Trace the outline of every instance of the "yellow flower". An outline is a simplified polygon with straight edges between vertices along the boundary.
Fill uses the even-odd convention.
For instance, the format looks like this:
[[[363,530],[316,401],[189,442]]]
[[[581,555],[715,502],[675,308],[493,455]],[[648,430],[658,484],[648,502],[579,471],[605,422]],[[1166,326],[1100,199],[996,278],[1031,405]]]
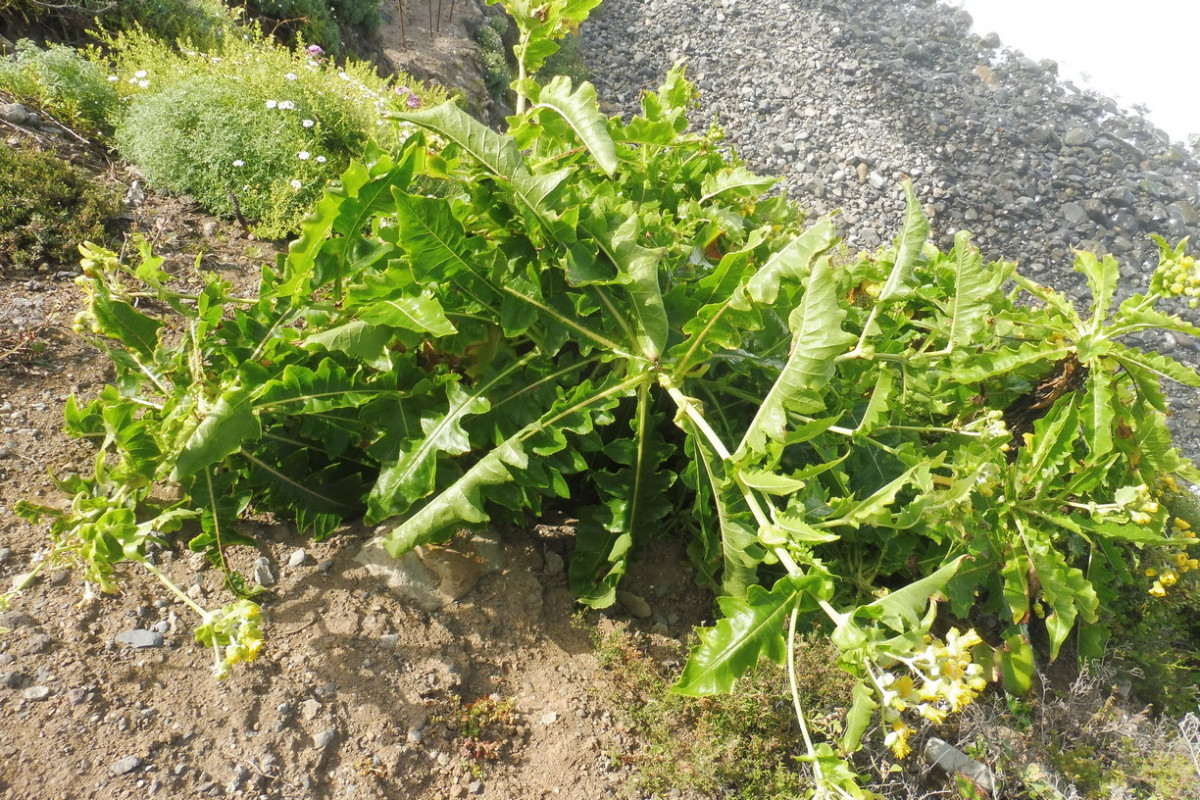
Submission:
[[[927,703],[923,703],[918,708],[919,715],[924,718],[935,724],[942,724],[945,720],[947,714],[946,710],[937,705]]]
[[[1145,568],[1144,574],[1148,577],[1153,577],[1157,575],[1157,570],[1153,568]]]
[[[1184,531],[1190,530],[1191,526],[1187,521],[1179,517],[1175,517],[1173,521],[1173,525],[1177,530]]]
[[[908,743],[908,739],[912,732],[904,722],[897,722],[892,725],[892,730],[887,733],[884,740],[885,745],[889,747],[897,758],[904,758],[911,752],[911,748]]]
[[[1167,593],[1161,583],[1156,581],[1149,590],[1150,595],[1161,598],[1165,597]]]
[[[1178,576],[1173,570],[1167,570],[1163,571],[1158,581],[1165,587],[1169,587],[1176,584]]]

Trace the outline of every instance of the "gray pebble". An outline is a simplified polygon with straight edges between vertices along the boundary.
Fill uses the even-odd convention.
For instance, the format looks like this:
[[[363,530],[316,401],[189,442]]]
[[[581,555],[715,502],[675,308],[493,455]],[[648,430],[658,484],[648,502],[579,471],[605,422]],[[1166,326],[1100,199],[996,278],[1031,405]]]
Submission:
[[[328,728],[320,732],[314,736],[314,743],[317,749],[324,750],[331,746],[335,741],[337,737],[337,730],[334,728]]]
[[[273,586],[276,582],[276,578],[271,569],[270,560],[265,557],[261,557],[255,561],[254,572],[254,579],[260,586],[267,587]]]
[[[156,631],[141,629],[131,629],[118,634],[113,638],[116,643],[135,648],[146,648],[161,647],[164,643],[163,634]]]
[[[30,701],[41,701],[47,699],[51,693],[51,688],[43,685],[26,688],[22,695],[23,699]]]
[[[38,626],[41,623],[35,618],[22,612],[16,611],[8,611],[0,614],[0,628],[18,629]]]
[[[631,616],[640,619],[649,619],[652,615],[652,611],[650,606],[646,600],[637,594],[623,590],[617,590],[617,602],[622,609]]]
[[[290,554],[287,564],[291,569],[314,564],[315,560],[303,549],[297,549]]]
[[[114,775],[121,775],[126,774],[138,768],[143,764],[143,760],[139,756],[129,755],[113,763],[110,767],[110,772]]]

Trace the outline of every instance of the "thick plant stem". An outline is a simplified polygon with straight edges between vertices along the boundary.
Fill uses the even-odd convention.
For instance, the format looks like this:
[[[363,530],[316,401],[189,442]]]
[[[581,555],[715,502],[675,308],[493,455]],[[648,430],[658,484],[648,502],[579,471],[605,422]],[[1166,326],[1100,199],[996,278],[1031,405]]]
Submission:
[[[525,60],[530,40],[530,31],[522,31],[520,41],[514,49],[517,58],[518,68],[518,77],[516,83],[517,88],[516,95],[516,113],[519,117],[525,113],[527,99],[524,93],[525,80],[527,76],[527,69]]]
[[[670,378],[664,373],[660,373],[659,380],[677,406],[704,437],[720,458],[727,461],[732,455],[718,435],[712,428],[692,400],[671,383]],[[772,522],[754,494],[739,482],[739,488],[750,509],[760,526],[767,526]],[[771,551],[792,576],[800,576],[804,573],[788,551],[780,546],[773,546]]]
[[[798,609],[793,608],[789,620],[789,626],[787,646],[788,670],[789,685],[795,713],[808,754],[812,761],[816,782],[819,787],[824,781],[821,769],[820,763],[816,758],[815,750],[807,727],[804,713],[800,699],[795,666],[795,642],[798,614]]]

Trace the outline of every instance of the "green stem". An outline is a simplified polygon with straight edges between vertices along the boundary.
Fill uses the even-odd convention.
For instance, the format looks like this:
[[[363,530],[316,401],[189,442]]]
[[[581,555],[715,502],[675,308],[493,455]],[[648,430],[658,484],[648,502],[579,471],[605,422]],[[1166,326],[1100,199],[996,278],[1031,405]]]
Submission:
[[[800,698],[795,666],[796,655],[795,642],[798,614],[798,608],[794,607],[790,615],[787,645],[788,671],[789,685],[795,712],[808,755],[812,761],[816,783],[819,787],[824,781],[819,760],[817,759],[815,749],[807,725]]]
[[[143,560],[140,563],[155,577],[162,583],[185,604],[207,621],[209,612],[199,605],[189,597],[172,581],[159,569],[147,561]]]
[[[521,31],[521,40],[515,48],[518,65],[517,93],[516,115],[520,116],[524,115],[527,101],[522,88],[527,76],[527,69],[525,59],[529,43],[531,32],[526,30]]]
[[[679,409],[683,411],[689,420],[703,435],[713,449],[723,461],[728,462],[731,457],[731,453],[690,398],[683,394],[671,381],[669,375],[659,372],[659,380]],[[770,526],[771,520],[751,490],[738,479],[737,486],[760,527]],[[804,574],[790,553],[783,546],[774,546],[770,549],[790,575],[798,577]]]

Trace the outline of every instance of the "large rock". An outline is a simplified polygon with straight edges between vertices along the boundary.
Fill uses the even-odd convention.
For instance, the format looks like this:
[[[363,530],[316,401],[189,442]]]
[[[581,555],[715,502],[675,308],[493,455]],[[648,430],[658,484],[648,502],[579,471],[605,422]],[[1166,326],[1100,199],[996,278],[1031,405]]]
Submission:
[[[373,576],[385,582],[392,591],[411,600],[425,611],[436,611],[466,595],[483,576],[504,566],[503,550],[498,535],[490,532],[462,533],[446,546],[432,544],[420,546],[394,559],[382,545],[386,529],[382,527],[376,531],[377,535],[362,548],[356,558]]]

